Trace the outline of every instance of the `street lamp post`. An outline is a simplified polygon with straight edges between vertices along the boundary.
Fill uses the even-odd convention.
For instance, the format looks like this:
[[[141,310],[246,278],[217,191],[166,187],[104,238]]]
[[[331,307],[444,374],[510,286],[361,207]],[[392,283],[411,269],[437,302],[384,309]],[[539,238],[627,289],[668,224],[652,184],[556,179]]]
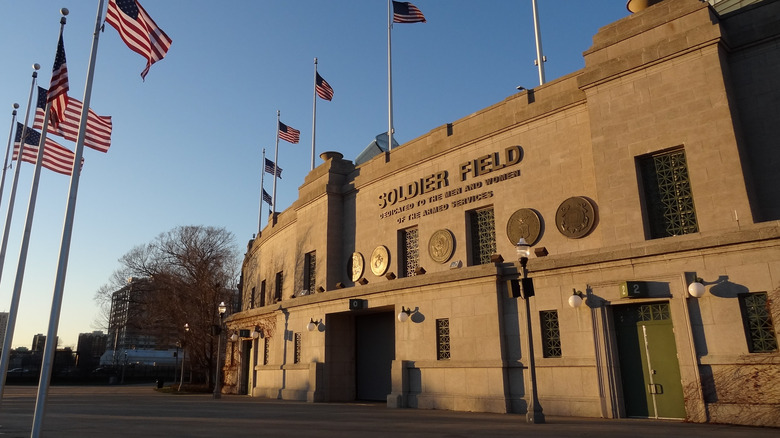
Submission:
[[[220,322],[218,335],[218,345],[216,359],[215,384],[213,398],[217,399],[222,397],[221,396],[220,363],[221,353],[221,341],[223,329],[223,322],[225,313],[227,308],[224,302],[221,302],[218,307],[218,311],[220,318]]]
[[[534,295],[533,280],[527,276],[527,263],[531,253],[529,244],[521,237],[516,245],[518,258],[522,269],[522,296],[525,302],[527,330],[527,341],[529,354],[528,365],[530,376],[530,393],[526,417],[528,423],[544,423],[545,419],[542,408],[539,402],[537,394],[537,387],[533,341],[531,317],[529,298]]]
[[[178,390],[177,392],[180,392],[183,382],[184,377],[184,373],[186,354],[186,349],[185,351],[187,340],[187,336],[190,329],[188,323],[185,323],[184,327],[185,333],[184,339],[181,341],[182,351],[181,372]]]

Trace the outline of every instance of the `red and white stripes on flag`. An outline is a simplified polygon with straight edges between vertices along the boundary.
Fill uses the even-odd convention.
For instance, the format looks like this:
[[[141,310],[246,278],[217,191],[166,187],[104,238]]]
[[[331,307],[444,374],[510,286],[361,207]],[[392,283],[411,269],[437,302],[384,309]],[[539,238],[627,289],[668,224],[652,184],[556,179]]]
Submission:
[[[104,153],[108,151],[111,142],[112,124],[112,116],[100,116],[90,109],[88,113],[87,124],[84,145]],[[76,143],[78,134],[81,115],[83,106],[82,102],[67,95],[68,99],[64,118],[56,128],[49,122],[48,133],[62,137]],[[42,130],[47,96],[47,90],[38,86],[38,100],[33,127],[35,129]]]
[[[44,146],[44,153],[42,161],[42,166],[52,171],[66,175],[72,174],[75,155],[73,152],[50,139],[46,138]],[[22,161],[34,164],[36,163],[41,134],[38,132],[28,128],[26,132],[25,146],[22,155]],[[12,159],[18,161],[19,151],[21,144],[21,138],[23,127],[22,123],[17,123],[13,155]],[[82,157],[81,163],[83,167],[84,161]]]
[[[116,29],[120,36],[129,48],[147,59],[147,64],[141,75],[143,79],[146,75],[152,64],[164,58],[171,45],[172,41],[156,24],[136,0],[110,0],[107,11],[106,22]]]
[[[300,140],[300,131],[288,126],[281,122],[278,122],[278,137],[281,139],[294,144],[298,143]]]
[[[398,23],[406,23],[427,22],[421,11],[414,5],[409,2],[404,2],[392,1],[393,11],[393,22]]]
[[[334,95],[334,91],[332,87],[316,72],[315,86],[315,90],[318,96],[325,100],[331,101]]]
[[[51,92],[48,96],[47,102],[51,104],[50,113],[50,125],[56,126],[64,119],[68,98],[67,93],[69,89],[68,72],[62,36],[61,31],[60,33],[57,50],[50,83],[50,88]]]

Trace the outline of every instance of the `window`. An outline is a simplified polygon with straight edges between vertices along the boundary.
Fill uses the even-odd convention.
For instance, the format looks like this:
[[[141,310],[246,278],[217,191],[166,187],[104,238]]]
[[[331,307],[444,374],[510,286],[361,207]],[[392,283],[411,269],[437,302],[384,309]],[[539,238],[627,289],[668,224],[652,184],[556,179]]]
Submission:
[[[443,360],[450,359],[450,338],[449,319],[436,319],[437,339],[437,360]]]
[[[266,302],[266,281],[262,279],[260,287],[260,301],[259,306],[261,307],[265,306]]]
[[[416,275],[415,271],[419,265],[419,249],[418,228],[414,227],[399,231],[402,248],[401,266],[399,270],[405,278]]]
[[[249,307],[251,309],[255,307],[256,293],[256,289],[253,287],[251,290],[250,300]]]
[[[562,357],[560,331],[557,311],[553,310],[551,311],[541,311],[540,314],[541,330],[543,349],[543,357]]]
[[[268,365],[269,363],[270,351],[270,338],[265,336],[264,340],[263,361],[263,365]]]
[[[315,293],[316,283],[316,253],[317,252],[313,251],[305,254],[304,267],[304,287],[307,289],[309,294]]]
[[[277,302],[282,300],[283,283],[283,272],[281,271],[276,274],[275,283],[275,287],[274,302]]]
[[[644,190],[648,226],[650,238],[659,238],[699,232],[691,187],[684,150],[678,149],[673,151],[641,157],[638,161]]]
[[[778,345],[777,340],[774,334],[774,330],[766,292],[740,294],[739,299],[742,310],[743,321],[747,337],[749,351],[752,353],[759,353],[774,352],[778,350]]]
[[[293,363],[297,364],[301,362],[301,334],[302,333],[298,332],[294,334],[294,357]]]
[[[495,223],[494,218],[494,212],[492,207],[482,209],[473,211],[469,213],[470,217],[472,264],[477,265],[490,263],[491,256],[496,253]]]

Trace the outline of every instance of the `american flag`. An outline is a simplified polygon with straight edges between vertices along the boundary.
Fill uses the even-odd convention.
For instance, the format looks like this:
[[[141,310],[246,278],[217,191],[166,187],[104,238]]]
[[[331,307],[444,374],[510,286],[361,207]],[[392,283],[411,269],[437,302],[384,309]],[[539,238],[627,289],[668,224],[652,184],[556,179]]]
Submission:
[[[262,191],[262,200],[268,204],[271,205],[272,203],[272,198],[263,188]]]
[[[42,161],[42,166],[55,172],[67,175],[71,175],[73,170],[73,165],[75,158],[75,154],[71,151],[50,139],[47,138],[44,145],[44,153]],[[28,128],[26,132],[25,146],[22,155],[22,161],[35,164],[37,159],[41,133]],[[21,140],[23,125],[17,122],[17,126],[12,160],[18,160],[19,150],[21,147]],[[83,158],[81,164],[83,165]]]
[[[264,168],[265,172],[266,172],[272,175],[274,174],[274,170],[276,170],[276,176],[281,179],[281,177],[282,169],[277,166],[276,167],[274,162],[266,158],[265,161]]]
[[[300,131],[288,126],[281,122],[279,122],[278,127],[278,135],[280,139],[287,141],[294,144],[298,143],[300,139]]]
[[[421,11],[414,5],[408,2],[401,2],[393,1],[393,22],[398,23],[406,23],[427,22]]]
[[[147,64],[141,75],[143,79],[146,75],[152,64],[164,58],[171,45],[172,41],[156,24],[136,0],[110,0],[107,11],[106,22],[115,28],[123,40],[129,48],[147,59]]]
[[[112,118],[109,116],[100,116],[90,109],[88,113],[86,132],[84,145],[93,149],[103,152],[107,152],[110,146],[112,129]],[[68,96],[67,105],[64,118],[56,128],[50,123],[48,129],[48,133],[63,137],[68,140],[76,142],[78,134],[79,126],[83,105],[79,100]],[[38,86],[38,99],[33,128],[40,130],[43,126],[45,108],[47,97],[47,90]]]
[[[53,67],[50,86],[51,93],[48,96],[47,102],[51,104],[50,124],[55,127],[64,120],[68,97],[67,93],[69,89],[68,76],[68,72],[62,34],[60,33],[55,61]]]
[[[332,87],[316,72],[315,91],[319,97],[325,100],[331,101],[334,95],[334,91]]]

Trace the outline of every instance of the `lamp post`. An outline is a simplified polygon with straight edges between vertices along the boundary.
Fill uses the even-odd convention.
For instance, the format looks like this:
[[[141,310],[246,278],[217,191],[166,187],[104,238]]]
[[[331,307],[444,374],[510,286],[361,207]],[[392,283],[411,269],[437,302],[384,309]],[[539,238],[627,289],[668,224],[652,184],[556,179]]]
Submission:
[[[218,307],[218,311],[220,318],[220,322],[218,334],[218,345],[216,359],[215,384],[213,398],[217,399],[221,397],[220,365],[221,351],[221,340],[223,328],[223,322],[225,313],[227,308],[224,302],[221,302]]]
[[[181,372],[179,384],[177,392],[180,392],[183,383],[184,373],[186,354],[186,349],[185,351],[187,340],[187,336],[189,332],[190,328],[188,324],[189,323],[185,323],[184,328],[185,332],[184,339],[181,341],[182,351]]]
[[[537,388],[534,353],[531,317],[529,299],[534,295],[533,280],[527,276],[527,263],[531,252],[529,244],[521,237],[516,246],[517,254],[522,270],[522,278],[521,282],[522,290],[522,296],[525,302],[527,330],[527,341],[529,354],[528,365],[530,376],[530,398],[529,396],[526,418],[528,423],[536,423],[540,424],[545,422],[545,418],[537,396]]]

